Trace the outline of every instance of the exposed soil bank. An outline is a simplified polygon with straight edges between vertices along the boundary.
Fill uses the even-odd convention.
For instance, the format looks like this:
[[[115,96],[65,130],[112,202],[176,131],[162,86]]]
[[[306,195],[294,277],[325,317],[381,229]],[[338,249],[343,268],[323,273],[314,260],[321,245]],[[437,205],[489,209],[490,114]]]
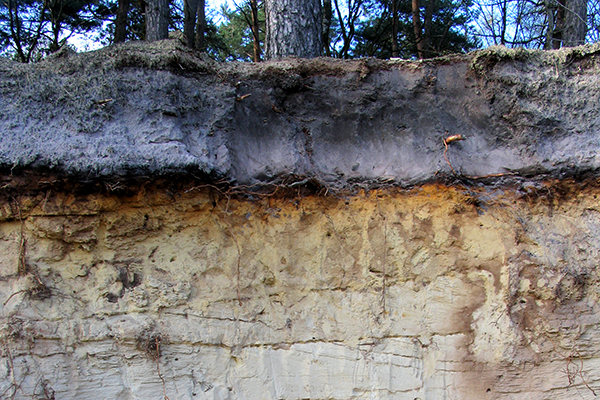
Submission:
[[[147,185],[118,196],[124,188],[84,194],[54,188],[5,199],[0,206],[0,297],[3,321],[0,394],[5,398],[61,398],[136,399],[163,398],[163,387],[170,399],[391,399],[554,399],[591,398],[600,387],[599,316],[600,189],[595,185],[564,181],[521,188],[489,189],[428,185],[410,190],[375,191],[344,197],[262,195],[251,201],[234,199],[207,185],[174,189],[172,184]]]
[[[600,122],[600,73],[598,65],[598,45],[550,52],[538,52],[495,48],[469,55],[422,62],[366,60],[346,61],[327,59],[304,60],[292,59],[275,63],[247,64],[219,64],[206,60],[172,40],[149,45],[134,43],[79,55],[64,52],[36,65],[21,65],[4,60],[0,62],[0,131],[0,163],[6,171],[41,169],[89,178],[188,172],[241,184],[280,181],[293,177],[317,179],[336,189],[356,183],[410,185],[438,179],[453,172],[472,177],[502,174],[506,177],[544,175],[555,177],[574,176],[586,171],[596,175],[600,164],[597,133]],[[443,138],[456,134],[466,135],[467,140],[450,144],[445,161]]]
[[[0,318],[0,398],[15,399],[390,399],[588,399],[600,392],[600,274],[599,88],[598,46],[550,52],[510,51],[498,48],[465,56],[423,62],[291,60],[268,64],[215,64],[170,41],[150,45],[130,44],[84,55],[59,54],[50,60],[29,67],[0,60]],[[443,139],[457,133],[468,138],[445,146]]]

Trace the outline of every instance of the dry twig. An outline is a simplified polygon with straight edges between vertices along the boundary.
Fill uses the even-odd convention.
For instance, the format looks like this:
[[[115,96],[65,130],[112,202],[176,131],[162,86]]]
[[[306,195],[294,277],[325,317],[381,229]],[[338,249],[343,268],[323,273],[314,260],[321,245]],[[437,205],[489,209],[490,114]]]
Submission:
[[[236,101],[238,101],[238,102],[243,100],[251,96],[251,93],[246,94],[241,96],[236,97]]]

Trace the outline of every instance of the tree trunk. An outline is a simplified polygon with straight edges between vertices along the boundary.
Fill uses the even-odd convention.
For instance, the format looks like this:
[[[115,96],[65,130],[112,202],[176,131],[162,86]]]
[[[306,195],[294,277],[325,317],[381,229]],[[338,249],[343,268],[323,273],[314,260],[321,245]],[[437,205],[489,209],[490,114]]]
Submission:
[[[435,6],[435,0],[428,0],[426,8],[425,13],[423,28],[423,34],[421,42],[422,46],[423,57],[428,58],[433,56],[431,49],[432,37],[432,28],[433,14]]]
[[[49,3],[49,13],[51,29],[52,34],[50,43],[48,48],[51,53],[58,51],[60,47],[59,41],[63,16],[63,8],[64,4],[62,0],[55,0],[50,2]]]
[[[260,62],[261,60],[260,36],[258,16],[258,0],[250,0],[252,29],[253,37],[253,56],[254,62]]]
[[[507,0],[502,1],[502,8],[501,25],[501,29],[500,44],[504,46],[506,43],[506,35],[507,23],[507,19],[508,7]]]
[[[266,59],[273,59],[282,58],[288,56],[293,56],[309,58],[321,56],[323,51],[322,34],[322,17],[320,0],[265,0],[266,30]]]
[[[554,16],[555,8],[553,5],[553,0],[545,0],[545,4],[547,19],[547,28],[544,49],[549,50],[553,48],[552,45],[554,34],[555,25]]]
[[[130,5],[130,0],[118,0],[118,7],[116,15],[115,22],[114,43],[120,43],[125,41],[127,36],[127,26],[128,16]]]
[[[392,57],[399,57],[398,34],[398,0],[392,0],[392,53]]]
[[[50,43],[48,49],[50,53],[53,53],[59,50],[61,46],[59,41],[60,39],[61,26],[61,22],[56,20],[52,20],[54,21],[51,21],[52,29],[52,38]]]
[[[565,0],[557,0],[558,3],[556,12],[556,16],[554,20],[554,27],[552,35],[552,49],[560,49],[562,42],[562,35],[564,27],[565,19],[565,4],[566,6]]]
[[[146,0],[137,0],[137,4],[139,9],[140,14],[145,18],[146,14],[146,8],[147,4]],[[145,24],[141,24],[140,28],[139,35],[140,40],[146,40],[146,24],[144,23]]]
[[[333,15],[332,4],[331,0],[323,0],[323,30],[322,35],[323,39],[322,39],[326,56],[329,57],[331,56],[330,41],[331,43],[330,35],[330,31],[332,20]]]
[[[195,39],[195,48],[201,51],[205,51],[205,34],[206,28],[205,5],[205,0],[198,0],[197,5],[197,17]]]
[[[413,27],[418,55],[419,59],[423,59],[423,52],[422,33],[420,17],[420,13],[419,4],[418,0],[412,0],[412,13]]]
[[[184,34],[186,41],[186,45],[192,49],[195,45],[195,36],[196,20],[198,8],[198,0],[184,0]]]
[[[18,57],[21,62],[27,63],[30,61],[30,57],[26,57],[22,47],[21,38],[21,34],[20,30],[21,24],[19,14],[18,4],[17,0],[8,0],[8,7],[10,23],[11,36],[15,44],[15,47],[17,51]]]
[[[146,7],[146,41],[155,41],[169,38],[168,37],[169,7],[169,0],[148,0]]]
[[[587,0],[566,0],[563,34],[563,47],[571,47],[584,44],[587,31],[587,27],[586,23],[587,17]]]
[[[352,1],[350,0],[346,3],[347,9],[347,18],[345,19],[342,13],[343,8],[340,7],[338,0],[334,0],[334,4],[338,19],[339,27],[343,41],[342,47],[338,54],[338,56],[345,59],[349,59],[349,51],[351,47],[355,32],[356,21],[360,14],[360,7],[362,3],[362,0],[356,0]]]

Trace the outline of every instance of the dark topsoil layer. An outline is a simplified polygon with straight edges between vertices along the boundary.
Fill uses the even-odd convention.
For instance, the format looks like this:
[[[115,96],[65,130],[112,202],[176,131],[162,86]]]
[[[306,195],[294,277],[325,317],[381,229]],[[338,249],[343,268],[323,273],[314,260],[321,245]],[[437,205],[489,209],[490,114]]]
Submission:
[[[271,190],[276,184],[288,189],[303,187],[314,191],[415,185],[433,181],[494,184],[537,179],[596,178],[600,171],[600,45],[546,52],[493,48],[465,55],[424,61],[378,60],[290,59],[265,63],[218,63],[187,49],[177,39],[153,43],[130,43],[80,55],[62,51],[37,64],[25,65],[0,59],[0,171],[12,187],[34,176],[83,182],[135,182],[163,178],[215,184],[220,187]],[[444,138],[461,133],[467,140],[449,143],[446,151]]]

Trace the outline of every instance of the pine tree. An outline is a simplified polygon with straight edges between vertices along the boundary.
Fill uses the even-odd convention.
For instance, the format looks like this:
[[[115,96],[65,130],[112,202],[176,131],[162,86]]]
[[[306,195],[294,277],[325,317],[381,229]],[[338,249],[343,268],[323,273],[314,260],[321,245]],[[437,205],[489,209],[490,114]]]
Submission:
[[[266,59],[276,59],[289,56],[293,56],[309,58],[321,56],[323,51],[322,34],[322,16],[320,0],[265,0],[266,32],[266,50],[265,55]]]
[[[145,20],[146,18],[146,40],[151,41],[155,41],[169,38],[168,37],[169,9],[169,0],[147,0]]]

